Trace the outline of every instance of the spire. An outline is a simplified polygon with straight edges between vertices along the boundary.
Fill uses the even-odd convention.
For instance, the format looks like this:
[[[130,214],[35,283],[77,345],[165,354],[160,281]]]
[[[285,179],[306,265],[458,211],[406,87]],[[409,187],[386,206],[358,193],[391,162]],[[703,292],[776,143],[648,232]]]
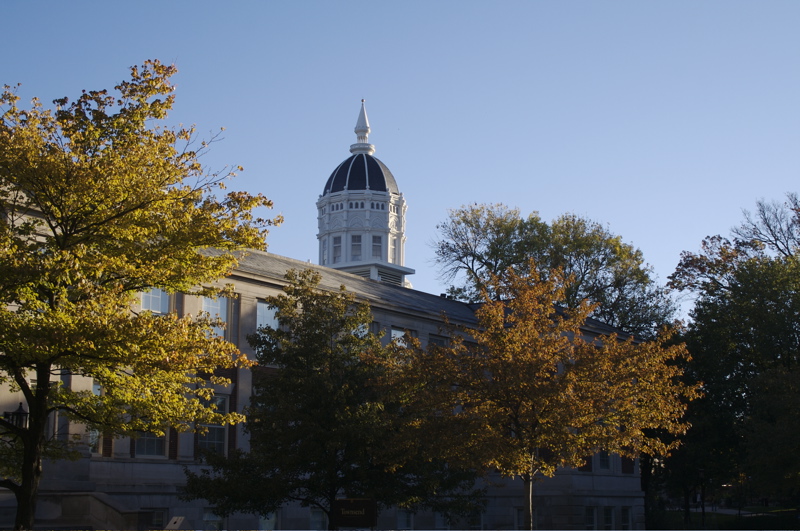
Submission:
[[[374,153],[375,149],[373,145],[368,143],[368,136],[371,131],[368,120],[365,107],[365,100],[361,99],[361,107],[356,126],[354,130],[357,136],[357,143],[350,146],[350,152],[354,154],[367,154],[371,155]]]

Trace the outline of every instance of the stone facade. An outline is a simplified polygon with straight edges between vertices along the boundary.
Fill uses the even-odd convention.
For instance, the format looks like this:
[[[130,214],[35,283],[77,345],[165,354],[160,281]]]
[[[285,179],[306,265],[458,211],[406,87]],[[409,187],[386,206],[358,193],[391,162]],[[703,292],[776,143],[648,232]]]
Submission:
[[[97,434],[86,433],[84,427],[54,417],[51,427],[56,437],[79,436],[85,440],[80,460],[46,463],[36,524],[43,528],[150,529],[165,527],[173,517],[183,517],[181,529],[324,529],[324,518],[307,507],[286,507],[267,521],[251,515],[237,515],[224,520],[214,516],[211,508],[200,501],[184,502],[178,498],[184,480],[184,468],[197,469],[196,448],[200,442],[196,435],[171,433],[162,441],[96,438]],[[226,336],[250,356],[255,356],[245,338],[272,317],[258,301],[279,293],[285,283],[283,276],[288,269],[314,268],[322,274],[322,288],[337,289],[341,284],[371,305],[376,329],[384,330],[387,341],[393,331],[408,330],[424,344],[442,337],[442,311],[454,324],[474,324],[472,306],[439,296],[362,278],[353,274],[261,252],[252,252],[226,281],[234,285],[238,298],[227,301],[223,312],[228,323]],[[596,455],[589,470],[565,470],[536,484],[535,497],[537,524],[546,529],[641,529],[643,525],[643,501],[637,465],[614,456]],[[490,529],[522,529],[525,499],[521,482],[496,478],[491,487],[486,511],[472,520],[453,524],[459,528]],[[379,528],[444,529],[448,524],[432,513],[412,514],[388,510],[379,514]],[[239,411],[248,403],[251,387],[251,371],[241,369],[231,375],[235,384],[219,391],[229,407]],[[249,447],[241,426],[222,428],[224,449]],[[201,298],[178,296],[169,302],[171,310],[194,314],[204,308]],[[0,528],[13,523],[14,496],[0,494]],[[0,411],[14,411],[22,398],[7,391],[0,393]],[[85,378],[62,376],[65,384],[90,390],[93,384]],[[601,323],[589,322],[585,332],[592,334],[608,332]]]

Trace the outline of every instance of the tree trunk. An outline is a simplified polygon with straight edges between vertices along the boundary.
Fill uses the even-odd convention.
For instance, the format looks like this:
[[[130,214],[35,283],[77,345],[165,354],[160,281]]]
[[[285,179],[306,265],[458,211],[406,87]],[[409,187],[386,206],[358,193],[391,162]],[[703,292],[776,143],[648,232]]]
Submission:
[[[701,514],[701,526],[704,530],[706,528],[705,519],[705,480],[701,476],[701,484],[700,486],[701,490],[700,494]]]
[[[20,485],[15,491],[17,506],[14,528],[16,530],[33,529],[35,512],[36,500],[42,472],[42,458],[44,426],[37,427],[38,422],[32,422],[23,440],[24,449]]]
[[[527,500],[527,504],[525,510],[525,520],[527,524],[527,529],[531,530],[535,529],[534,520],[535,515],[533,501],[533,479],[531,474],[524,474],[522,477]]]
[[[688,530],[691,521],[691,496],[694,489],[688,488],[684,488],[684,524]]]
[[[530,457],[530,469],[528,473],[520,475],[522,477],[527,500],[527,505],[525,511],[526,522],[529,530],[535,530],[534,492],[533,486],[534,484],[535,475],[538,469],[534,466],[536,455],[535,451]]]
[[[28,426],[22,430],[21,439],[23,446],[23,457],[20,470],[21,480],[18,488],[14,490],[17,503],[14,530],[28,530],[33,529],[37,496],[42,473],[42,461],[46,438],[46,431],[48,416],[48,404],[50,389],[49,379],[50,375],[50,365],[37,366],[37,388],[31,393],[32,400],[28,400]]]

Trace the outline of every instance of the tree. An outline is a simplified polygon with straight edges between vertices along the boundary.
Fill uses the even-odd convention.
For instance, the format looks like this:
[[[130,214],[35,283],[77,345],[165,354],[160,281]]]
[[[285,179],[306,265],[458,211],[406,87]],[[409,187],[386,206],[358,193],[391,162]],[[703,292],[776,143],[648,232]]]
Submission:
[[[425,507],[458,511],[473,504],[478,494],[472,490],[475,474],[446,465],[442,459],[421,458],[421,446],[406,435],[402,398],[388,392],[382,381],[390,361],[409,348],[403,341],[384,346],[380,337],[369,330],[372,319],[368,304],[359,302],[342,287],[337,293],[319,290],[320,275],[312,270],[288,272],[285,293],[267,300],[277,311],[279,329],[261,328],[250,340],[263,367],[254,374],[254,386],[246,428],[250,436],[250,452],[237,452],[228,457],[207,455],[208,468],[197,474],[187,471],[187,497],[208,499],[223,516],[238,511],[265,515],[292,501],[322,509],[329,517],[329,525],[335,527],[330,512],[336,498],[372,498],[382,506]]]
[[[563,292],[563,299],[556,302],[572,309],[585,300],[595,304],[591,316],[642,338],[652,338],[662,326],[668,324],[675,312],[674,303],[652,279],[652,269],[644,263],[642,253],[599,224],[572,214],[562,215],[548,225],[535,212],[523,220],[518,209],[510,209],[503,204],[489,205],[474,204],[450,211],[450,219],[438,225],[440,239],[434,244],[437,264],[441,267],[443,278],[449,281],[460,279],[462,284],[450,287],[450,293],[467,302],[478,302],[484,290],[492,296],[490,279],[494,276],[503,277],[509,269],[519,274],[526,272],[530,260],[534,261],[539,276],[547,278],[552,270],[560,269],[573,279]]]
[[[744,211],[745,221],[738,227],[733,229],[733,234],[744,241],[757,242],[779,255],[786,257],[795,255],[800,247],[800,199],[796,193],[786,193],[786,202],[782,203],[758,200],[755,214]]]
[[[693,357],[687,369],[703,383],[704,398],[691,406],[689,416],[697,419],[696,430],[726,434],[714,439],[689,443],[675,455],[692,454],[720,472],[715,476],[719,483],[730,483],[738,473],[746,474],[764,493],[790,498],[800,493],[800,472],[794,450],[784,443],[799,436],[794,410],[790,405],[800,399],[796,385],[790,383],[797,378],[797,368],[800,361],[800,261],[797,256],[767,256],[763,254],[745,257],[727,249],[725,255],[732,258],[715,269],[725,273],[701,282],[699,294],[685,338]],[[681,469],[681,463],[671,462],[674,475],[690,473]],[[691,278],[692,271],[680,270],[676,278]],[[693,260],[681,263],[694,266],[704,261]],[[716,262],[707,255],[708,262]]]
[[[800,398],[795,384],[800,344],[800,318],[798,236],[800,208],[796,194],[787,194],[786,203],[758,201],[755,215],[745,211],[744,223],[732,230],[734,239],[715,236],[704,239],[699,253],[683,252],[678,268],[670,277],[670,287],[697,295],[685,339],[693,357],[686,370],[703,383],[703,398],[690,405],[687,415],[694,427],[685,443],[667,463],[672,478],[682,479],[685,489],[702,481],[692,463],[703,462],[706,470],[703,480],[713,476],[717,485],[736,482],[742,474],[764,493],[793,499],[800,490],[800,471],[794,450],[785,443],[798,437],[795,409],[790,406]],[[709,433],[708,439],[693,435]]]
[[[440,400],[439,411],[450,411],[466,427],[460,451],[474,461],[479,468],[492,468],[507,476],[523,479],[532,515],[533,483],[537,477],[553,475],[558,467],[580,467],[587,456],[602,450],[633,456],[640,452],[663,454],[676,444],[651,436],[649,430],[660,430],[673,435],[683,433],[688,426],[681,421],[686,401],[694,397],[694,387],[675,381],[681,371],[674,363],[687,356],[683,345],[666,346],[667,336],[645,343],[614,336],[585,337],[581,329],[594,307],[585,301],[570,309],[560,310],[552,302],[563,299],[569,282],[559,270],[542,279],[533,263],[522,275],[510,269],[502,278],[490,276],[490,289],[485,290],[481,308],[477,312],[478,326],[454,337],[448,347],[436,347],[407,365],[409,378],[417,377],[417,388],[428,389],[433,401]]]
[[[208,405],[214,386],[228,381],[213,374],[219,368],[248,366],[248,362],[233,345],[210,333],[216,320],[130,311],[139,292],[153,289],[214,297],[225,292],[208,286],[235,268],[239,249],[265,247],[266,226],[279,221],[253,218],[253,209],[272,206],[266,197],[233,191],[218,199],[214,194],[232,172],[206,173],[197,159],[209,147],[206,142],[193,151],[193,130],[158,127],[156,121],[165,118],[174,101],[170,79],[176,68],[152,61],[131,69],[131,78],[116,86],[116,97],[104,90],[85,92],[75,101],[55,100],[55,111],[45,110],[36,99],[29,110],[20,108],[14,91],[7,85],[0,98],[0,383],[21,394],[27,410],[27,423],[0,421],[0,485],[13,491],[17,500],[16,529],[32,529],[43,459],[68,457],[70,445],[48,438],[45,429],[49,415],[58,414],[114,437],[144,431],[163,434],[165,429],[192,430],[196,423],[233,423],[242,420],[237,413],[221,414]],[[62,385],[60,375],[91,378],[103,388],[101,397]]]

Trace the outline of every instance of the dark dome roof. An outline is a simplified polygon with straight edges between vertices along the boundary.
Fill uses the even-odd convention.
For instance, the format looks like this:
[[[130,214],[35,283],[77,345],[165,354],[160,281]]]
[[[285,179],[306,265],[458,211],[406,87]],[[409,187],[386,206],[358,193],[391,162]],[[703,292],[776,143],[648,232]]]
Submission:
[[[363,153],[358,153],[351,156],[341,163],[333,172],[325,184],[323,195],[348,190],[369,190],[382,192],[399,193],[395,179],[389,169],[378,159],[371,155]]]

